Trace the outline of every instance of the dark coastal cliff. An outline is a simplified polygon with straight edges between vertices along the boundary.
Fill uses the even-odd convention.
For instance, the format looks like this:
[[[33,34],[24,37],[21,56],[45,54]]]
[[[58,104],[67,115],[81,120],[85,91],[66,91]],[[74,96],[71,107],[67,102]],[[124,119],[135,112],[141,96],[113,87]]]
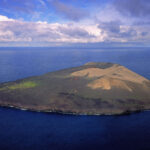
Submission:
[[[112,114],[121,114],[129,112],[139,111],[143,110],[150,109],[150,81],[143,77],[118,64],[106,63],[88,63],[82,66],[71,68],[49,73],[39,76],[31,77],[19,80],[13,82],[9,82],[0,84],[0,105],[3,106],[13,107],[37,111],[50,112],[72,113],[75,114]]]

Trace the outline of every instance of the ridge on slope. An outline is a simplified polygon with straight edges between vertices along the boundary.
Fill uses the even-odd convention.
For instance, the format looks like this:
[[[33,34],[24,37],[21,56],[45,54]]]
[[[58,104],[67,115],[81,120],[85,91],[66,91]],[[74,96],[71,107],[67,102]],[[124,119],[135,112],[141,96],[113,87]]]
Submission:
[[[130,81],[132,82],[143,83],[141,82],[145,81],[149,82],[149,80],[139,75],[138,74],[131,71],[125,67],[117,65],[117,64],[112,65],[114,66],[105,69],[97,68],[89,68],[78,71],[71,73],[71,76],[79,76],[81,77],[86,76],[90,78],[99,77],[105,76],[119,79],[124,80]]]

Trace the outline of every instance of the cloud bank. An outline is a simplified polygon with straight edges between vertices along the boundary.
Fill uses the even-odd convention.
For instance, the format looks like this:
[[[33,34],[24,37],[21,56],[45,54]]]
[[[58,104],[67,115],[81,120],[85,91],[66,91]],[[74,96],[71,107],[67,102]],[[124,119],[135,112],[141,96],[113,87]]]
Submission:
[[[12,0],[11,2],[7,0],[0,0],[0,43],[7,42],[23,42],[34,43],[39,42],[43,43],[47,42],[52,43],[87,43],[110,42],[142,42],[148,43],[150,39],[150,1],[146,0],[112,0],[100,1],[96,0],[92,1],[87,0],[79,1],[69,0],[71,1],[63,0],[64,1],[56,0]]]
[[[10,19],[4,16],[0,16],[0,41],[5,42],[12,41],[23,42],[21,41],[28,42],[56,42],[83,43],[87,43],[111,41],[118,42],[122,42],[137,41],[144,40],[144,37],[148,37],[149,35],[150,34],[146,32],[146,29],[141,29],[140,26],[135,26],[133,27],[124,25],[117,21],[105,22],[101,22],[98,24],[92,24],[88,25],[75,23],[66,23],[62,24],[58,23],[36,22],[27,22]]]

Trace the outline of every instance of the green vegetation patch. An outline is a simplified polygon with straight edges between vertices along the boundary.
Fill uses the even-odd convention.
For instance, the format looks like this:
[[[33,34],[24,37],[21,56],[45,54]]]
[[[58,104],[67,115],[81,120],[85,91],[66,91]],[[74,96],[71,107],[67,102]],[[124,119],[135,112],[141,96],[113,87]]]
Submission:
[[[10,90],[23,89],[32,88],[37,86],[38,84],[32,81],[27,81],[25,82],[17,83],[13,85],[8,86],[0,88],[0,90],[6,90],[6,89]]]

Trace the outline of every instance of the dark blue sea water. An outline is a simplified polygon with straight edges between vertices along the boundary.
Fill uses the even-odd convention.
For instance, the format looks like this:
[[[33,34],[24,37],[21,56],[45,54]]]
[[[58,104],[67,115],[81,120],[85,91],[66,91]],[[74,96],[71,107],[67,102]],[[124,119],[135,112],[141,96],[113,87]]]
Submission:
[[[82,116],[64,115],[45,113],[30,112],[7,108],[0,108],[0,150],[150,150],[150,112],[144,112],[123,116]],[[150,48],[119,48],[83,49],[75,48],[77,49],[69,48],[0,48],[0,82],[10,81],[34,75],[40,75],[44,73],[61,69],[81,65],[87,62],[95,61],[98,62],[111,62],[118,63],[125,66],[150,79]]]

